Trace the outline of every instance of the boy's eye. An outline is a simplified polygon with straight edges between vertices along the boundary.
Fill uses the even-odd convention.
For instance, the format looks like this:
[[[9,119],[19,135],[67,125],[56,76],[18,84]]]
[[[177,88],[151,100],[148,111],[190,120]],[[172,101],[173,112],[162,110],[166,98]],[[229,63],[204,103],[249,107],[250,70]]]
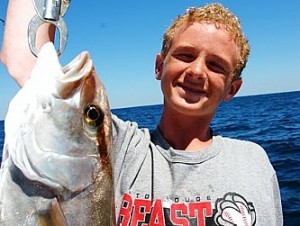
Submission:
[[[224,67],[222,66],[224,65],[222,65],[217,62],[211,61],[213,62],[208,62],[208,68],[209,68],[213,71],[217,73],[222,73],[222,74],[226,73],[226,71]]]
[[[189,62],[193,60],[194,58],[194,56],[192,54],[188,53],[179,53],[175,55],[176,58],[180,60],[185,62]]]

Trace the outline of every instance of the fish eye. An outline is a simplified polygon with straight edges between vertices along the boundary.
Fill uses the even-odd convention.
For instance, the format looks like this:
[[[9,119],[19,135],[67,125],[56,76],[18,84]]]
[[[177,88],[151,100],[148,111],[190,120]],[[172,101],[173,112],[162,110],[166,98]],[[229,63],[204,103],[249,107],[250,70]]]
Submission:
[[[97,127],[101,125],[104,119],[104,114],[102,110],[98,106],[94,105],[89,105],[85,108],[84,113],[84,120],[88,125],[93,127]]]

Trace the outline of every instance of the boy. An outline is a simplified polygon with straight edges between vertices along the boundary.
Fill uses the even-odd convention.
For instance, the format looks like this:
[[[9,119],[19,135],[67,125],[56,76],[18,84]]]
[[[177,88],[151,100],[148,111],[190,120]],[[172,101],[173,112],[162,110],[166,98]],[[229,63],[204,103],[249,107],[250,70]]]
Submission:
[[[155,70],[156,79],[160,81],[164,99],[163,112],[157,129],[152,134],[146,129],[139,129],[135,123],[122,121],[113,115],[113,137],[114,151],[113,155],[116,215],[117,225],[260,225],[283,225],[280,197],[276,174],[264,150],[256,144],[245,141],[241,141],[214,135],[210,127],[210,123],[221,101],[228,101],[233,98],[242,85],[241,73],[246,65],[249,53],[249,45],[241,30],[239,21],[232,13],[219,4],[211,4],[203,7],[190,9],[174,21],[164,35],[162,50],[156,57]],[[13,70],[15,62],[8,38],[13,39],[14,33],[6,33],[2,58],[12,75],[21,86],[28,79]],[[9,16],[13,22],[17,20],[11,12]],[[21,52],[25,54],[28,49],[23,48]],[[6,29],[10,27],[7,22]]]

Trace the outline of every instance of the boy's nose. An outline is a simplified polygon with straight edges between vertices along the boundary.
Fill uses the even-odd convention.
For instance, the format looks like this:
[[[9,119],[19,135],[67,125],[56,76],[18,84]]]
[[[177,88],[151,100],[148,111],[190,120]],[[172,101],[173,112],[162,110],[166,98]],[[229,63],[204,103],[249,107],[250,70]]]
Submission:
[[[205,67],[206,69],[205,61],[203,59],[199,58],[197,58],[190,64],[188,72],[190,76],[192,76],[196,79],[202,79],[206,76],[206,72]]]

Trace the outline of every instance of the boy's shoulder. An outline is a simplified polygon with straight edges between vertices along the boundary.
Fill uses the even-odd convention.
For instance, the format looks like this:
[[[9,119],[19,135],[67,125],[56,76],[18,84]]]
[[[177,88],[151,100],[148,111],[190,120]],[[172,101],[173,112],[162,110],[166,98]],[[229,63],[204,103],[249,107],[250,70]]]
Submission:
[[[268,155],[266,151],[262,146],[255,142],[247,140],[245,140],[234,138],[220,136],[216,136],[218,137],[218,145],[219,147],[225,155],[230,156],[237,160],[241,159],[244,161],[251,162],[257,164],[261,163],[262,164],[266,164],[266,162],[269,166],[270,161]]]

